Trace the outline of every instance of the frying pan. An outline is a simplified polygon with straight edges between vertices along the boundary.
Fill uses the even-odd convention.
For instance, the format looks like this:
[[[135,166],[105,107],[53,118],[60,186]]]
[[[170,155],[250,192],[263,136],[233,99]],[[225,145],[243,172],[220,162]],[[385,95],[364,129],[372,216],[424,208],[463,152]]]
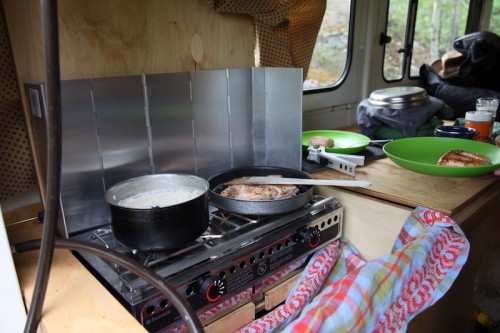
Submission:
[[[310,175],[301,171],[287,168],[267,166],[254,166],[250,167],[244,167],[226,170],[208,179],[209,185],[208,197],[210,202],[215,206],[224,211],[245,215],[275,215],[290,212],[300,208],[310,201],[313,194],[313,185],[298,185],[299,191],[296,195],[290,198],[277,200],[261,200],[257,201],[247,200],[242,200],[225,197],[220,194],[227,186],[226,183],[236,178],[243,177],[259,176],[280,175],[284,177],[308,179],[313,179]]]

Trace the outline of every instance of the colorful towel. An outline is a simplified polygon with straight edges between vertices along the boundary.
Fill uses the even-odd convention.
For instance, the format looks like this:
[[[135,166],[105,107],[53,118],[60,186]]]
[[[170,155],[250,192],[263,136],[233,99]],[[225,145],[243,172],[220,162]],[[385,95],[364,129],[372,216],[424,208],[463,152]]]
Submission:
[[[318,252],[304,271],[296,286],[284,304],[272,312],[242,328],[239,332],[270,332],[280,328],[286,332],[404,332],[411,319],[441,298],[450,287],[465,263],[469,252],[469,244],[463,232],[453,220],[444,214],[424,207],[417,207],[406,220],[390,254],[368,262],[364,261],[354,247],[345,239],[333,243]]]

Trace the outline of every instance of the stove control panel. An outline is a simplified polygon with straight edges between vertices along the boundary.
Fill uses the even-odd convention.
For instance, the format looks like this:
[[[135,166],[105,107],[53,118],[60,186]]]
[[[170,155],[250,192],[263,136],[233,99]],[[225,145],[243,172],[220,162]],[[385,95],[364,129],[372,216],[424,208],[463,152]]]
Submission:
[[[321,242],[321,232],[317,226],[313,227],[307,227],[298,231],[297,240],[299,242],[306,244],[311,248],[316,248]]]
[[[226,294],[226,282],[223,278],[212,276],[210,276],[205,279],[201,285],[200,291],[200,295],[207,301],[211,303],[216,302],[220,300],[222,296]]]
[[[258,286],[262,281],[283,269],[286,265],[291,264],[322,248],[332,241],[342,236],[343,207],[338,207],[327,212],[321,212],[306,219],[291,222],[287,227],[262,236],[259,240],[235,251],[210,262],[210,270],[200,274],[197,278],[178,286],[177,290],[184,295],[195,311],[200,312],[210,309],[219,303],[249,288]],[[181,320],[178,314],[171,304],[164,307],[157,306],[161,303],[165,306],[167,301],[163,296],[142,304],[141,319],[144,326],[150,331],[157,331],[168,324]]]

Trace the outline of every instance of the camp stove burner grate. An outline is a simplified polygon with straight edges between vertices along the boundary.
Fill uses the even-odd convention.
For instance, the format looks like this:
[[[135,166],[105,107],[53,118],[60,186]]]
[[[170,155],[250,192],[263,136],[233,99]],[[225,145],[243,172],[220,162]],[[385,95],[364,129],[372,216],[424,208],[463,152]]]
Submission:
[[[131,249],[116,240],[110,227],[99,228],[79,235],[73,238],[89,241],[117,251],[152,269],[178,290],[198,313],[214,307],[221,302],[249,288],[261,289],[260,284],[267,278],[287,265],[304,258],[341,236],[343,215],[343,209],[335,198],[314,195],[310,202],[300,209],[285,214],[268,216],[243,216],[222,211],[210,206],[210,220],[208,229],[202,236],[181,248],[158,252],[142,252]],[[165,297],[149,284],[132,273],[113,263],[85,253],[79,253],[78,257],[123,305],[152,333],[180,324],[180,317],[171,303]],[[255,295],[256,300],[261,296]]]

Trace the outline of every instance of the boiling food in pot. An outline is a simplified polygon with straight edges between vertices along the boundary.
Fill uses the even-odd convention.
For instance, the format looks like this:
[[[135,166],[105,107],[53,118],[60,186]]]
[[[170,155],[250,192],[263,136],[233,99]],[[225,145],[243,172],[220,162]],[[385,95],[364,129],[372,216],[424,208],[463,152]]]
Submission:
[[[203,194],[203,190],[193,189],[177,189],[173,190],[168,190],[154,191],[138,194],[128,198],[123,199],[118,202],[118,206],[134,209],[147,209],[157,207],[165,207],[174,205],[188,201],[197,197]]]

